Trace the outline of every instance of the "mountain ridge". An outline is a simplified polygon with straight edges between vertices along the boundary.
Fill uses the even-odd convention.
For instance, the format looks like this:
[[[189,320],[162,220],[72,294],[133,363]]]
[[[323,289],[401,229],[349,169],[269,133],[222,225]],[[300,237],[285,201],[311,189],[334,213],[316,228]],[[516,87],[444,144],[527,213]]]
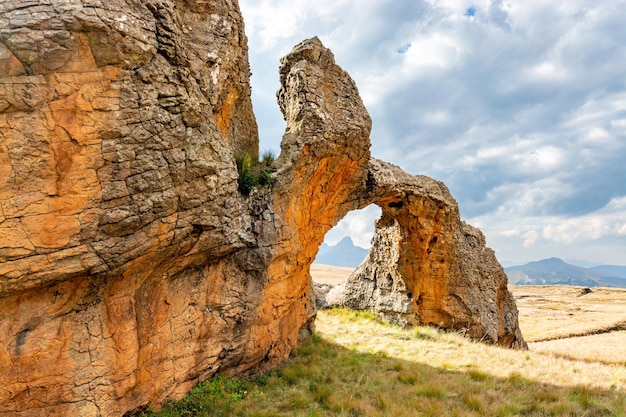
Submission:
[[[574,285],[592,287],[600,286],[609,287],[617,287],[626,288],[626,267],[611,265],[606,265],[589,268],[574,265],[567,263],[559,258],[554,257],[536,261],[530,262],[523,265],[514,266],[505,268],[509,284],[516,285]],[[612,274],[608,271],[614,271]]]

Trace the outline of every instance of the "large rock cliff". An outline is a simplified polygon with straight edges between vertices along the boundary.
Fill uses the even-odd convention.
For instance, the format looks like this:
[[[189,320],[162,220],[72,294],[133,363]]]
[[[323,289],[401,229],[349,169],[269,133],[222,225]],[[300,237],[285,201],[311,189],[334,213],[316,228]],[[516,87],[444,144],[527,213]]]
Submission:
[[[478,231],[460,222],[456,205],[443,184],[424,177],[413,177],[369,156],[370,120],[351,78],[335,64],[332,53],[315,38],[301,43],[281,62],[278,101],[288,123],[280,156],[274,165],[273,187],[254,190],[247,197],[238,192],[236,155],[258,152],[256,125],[251,106],[246,42],[241,15],[235,0],[137,0],[38,2],[19,0],[0,3],[0,336],[0,414],[14,416],[121,415],[131,410],[181,397],[192,385],[218,372],[245,372],[277,364],[312,330],[315,313],[308,270],[327,231],[349,211],[373,203],[384,208],[376,238],[397,256],[383,265],[375,249],[360,272],[375,298],[386,300],[381,279],[387,271],[403,292],[388,303],[401,305],[401,318],[454,328],[467,327],[472,335],[510,346],[522,344],[515,306],[501,279],[501,270]],[[348,291],[342,295],[344,302],[373,309],[376,305],[349,301]]]
[[[256,127],[251,108],[246,39],[236,1],[197,2],[160,0],[36,2],[20,0],[0,3],[0,330],[0,415],[119,415],[138,406],[180,396],[194,384],[221,369],[230,369],[246,362],[244,356],[251,323],[256,320],[262,285],[247,268],[245,248],[256,245],[251,212],[237,191],[237,172],[234,155],[238,150],[257,147]]]

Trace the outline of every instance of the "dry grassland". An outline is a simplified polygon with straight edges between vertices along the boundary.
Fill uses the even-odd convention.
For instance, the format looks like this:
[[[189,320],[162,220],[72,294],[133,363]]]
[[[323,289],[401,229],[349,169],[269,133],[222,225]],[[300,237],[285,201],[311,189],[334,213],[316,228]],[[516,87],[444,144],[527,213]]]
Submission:
[[[310,268],[310,272],[314,282],[322,283],[332,285],[336,285],[346,280],[355,268],[342,267],[338,267],[320,264],[312,264]]]
[[[510,289],[516,299],[519,312],[520,327],[531,351],[549,353],[555,356],[607,363],[626,364],[626,289],[592,288],[588,294],[582,287],[562,286],[511,286]],[[345,281],[353,269],[314,264],[311,268],[313,281],[335,285]]]
[[[321,311],[316,322],[316,330],[323,338],[341,346],[365,353],[380,354],[441,369],[459,372],[476,371],[502,380],[516,376],[536,383],[567,387],[584,386],[612,390],[626,391],[626,367],[618,364],[608,364],[586,360],[574,360],[534,351],[526,352],[491,346],[469,340],[453,334],[437,333],[435,329],[421,328],[409,331],[363,320],[351,320],[349,316],[332,311]]]
[[[622,417],[626,416],[626,331],[617,330],[626,319],[626,291],[597,289],[582,295],[582,288],[562,287],[513,287],[512,291],[518,299],[522,332],[530,343],[530,351],[512,350],[480,343],[454,333],[446,333],[431,327],[402,328],[383,322],[373,313],[336,309],[318,312],[315,332],[310,340],[298,348],[291,359],[272,372],[258,374],[248,379],[218,376],[199,385],[184,400],[174,403],[157,414],[148,411],[140,416],[160,417],[223,416],[259,417],[439,417],[444,416],[467,417],[495,416],[500,417]],[[311,271],[315,281],[336,284],[349,276],[350,269],[314,265]]]
[[[592,288],[588,294],[583,287],[557,286],[516,286],[510,288],[516,298],[519,311],[520,328],[532,351],[550,353],[554,355],[591,361],[626,364],[626,300],[626,289]]]

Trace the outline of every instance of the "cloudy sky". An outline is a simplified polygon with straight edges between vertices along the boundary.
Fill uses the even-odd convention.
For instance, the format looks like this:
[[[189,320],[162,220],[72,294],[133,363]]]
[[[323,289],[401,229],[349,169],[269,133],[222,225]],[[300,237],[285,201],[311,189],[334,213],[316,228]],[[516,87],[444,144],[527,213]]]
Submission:
[[[553,256],[626,266],[626,0],[587,1],[503,0],[240,0],[249,41],[254,107],[260,130],[261,148],[278,151],[284,123],[276,102],[279,59],[301,40],[317,35],[334,53],[337,62],[353,76],[372,119],[372,155],[398,165],[409,173],[429,175],[445,182],[458,202],[463,219],[482,229],[500,261],[521,263]],[[377,212],[374,207],[348,217],[326,237],[331,245],[347,234],[360,246],[368,246]]]

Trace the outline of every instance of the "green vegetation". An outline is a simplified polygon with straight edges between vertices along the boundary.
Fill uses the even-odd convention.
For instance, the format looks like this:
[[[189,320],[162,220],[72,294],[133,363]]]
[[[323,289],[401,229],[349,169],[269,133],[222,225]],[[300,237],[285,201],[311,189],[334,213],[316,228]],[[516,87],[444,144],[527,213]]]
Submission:
[[[238,189],[243,195],[248,196],[254,187],[263,187],[272,185],[272,180],[271,175],[274,171],[271,166],[275,159],[274,153],[270,150],[265,152],[261,155],[261,159],[249,152],[242,153],[236,157],[236,161],[239,174],[238,181]]]
[[[292,359],[275,371],[248,379],[219,376],[198,386],[181,402],[174,403],[159,413],[146,413],[141,416],[247,416],[251,417],[272,416],[459,416],[623,416],[626,409],[626,395],[622,388],[612,389],[569,383],[551,383],[528,375],[523,362],[535,367],[528,355],[544,356],[528,352],[508,350],[473,342],[458,335],[446,333],[430,328],[405,330],[380,322],[374,315],[343,310],[321,311],[318,318],[320,330],[310,341],[299,348]],[[545,357],[547,367],[552,360],[559,369],[561,358]],[[500,375],[492,369],[498,369],[507,376]]]
[[[159,413],[155,413],[148,411],[137,416],[185,417],[206,416],[229,416],[234,409],[235,405],[245,398],[248,393],[249,387],[253,385],[247,381],[235,378],[230,378],[220,375],[202,383],[197,386],[184,398],[180,401],[172,403],[166,408]]]

